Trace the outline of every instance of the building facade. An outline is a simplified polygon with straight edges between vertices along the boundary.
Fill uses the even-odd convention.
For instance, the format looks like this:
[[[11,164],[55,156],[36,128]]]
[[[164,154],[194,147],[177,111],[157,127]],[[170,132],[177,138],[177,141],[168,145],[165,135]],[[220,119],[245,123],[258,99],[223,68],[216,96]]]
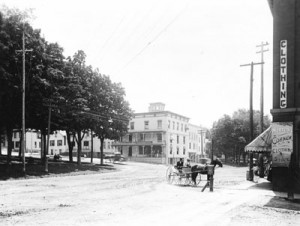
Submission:
[[[48,155],[63,154],[67,154],[69,152],[69,148],[67,140],[66,131],[56,131],[52,134],[50,134],[49,143],[49,151]],[[26,131],[25,135],[26,137],[26,143],[25,154],[30,155],[41,156],[41,136],[40,132],[34,131]],[[90,132],[87,132],[84,136],[82,142],[82,154],[90,158],[92,149],[93,149],[93,157],[100,157],[100,148],[101,144],[99,139],[94,137],[92,140]],[[13,149],[12,151],[16,156],[19,151],[21,140],[21,132],[14,130],[12,138],[13,144]],[[104,153],[115,153],[116,149],[113,145],[113,141],[108,139],[104,139],[103,149]],[[77,142],[71,137],[73,148],[73,154],[75,157],[78,149]],[[7,140],[5,140],[1,147],[2,153],[0,154],[7,154]]]
[[[273,190],[282,191],[286,190],[300,192],[300,102],[300,64],[298,63],[300,59],[300,21],[299,17],[300,9],[300,0],[268,0],[273,17],[273,109],[270,110],[273,117],[273,122],[282,132],[285,125],[290,125],[288,136],[291,145],[279,149],[272,146],[272,180]],[[279,139],[275,136],[273,142],[278,146],[285,142],[275,142]],[[278,160],[286,164],[273,164],[280,163]],[[286,136],[281,139],[287,141]],[[278,157],[284,156],[286,158],[276,158]]]
[[[204,151],[205,144],[204,143],[204,134],[202,134],[202,141],[198,132],[201,131],[201,127],[189,124],[189,118],[179,114],[164,110],[165,104],[159,102],[150,104],[148,112],[134,114],[133,118],[129,123],[129,129],[127,134],[119,141],[114,143],[114,146],[126,157],[134,161],[152,162],[166,164],[173,164],[181,158],[191,158],[195,161],[197,156]]]

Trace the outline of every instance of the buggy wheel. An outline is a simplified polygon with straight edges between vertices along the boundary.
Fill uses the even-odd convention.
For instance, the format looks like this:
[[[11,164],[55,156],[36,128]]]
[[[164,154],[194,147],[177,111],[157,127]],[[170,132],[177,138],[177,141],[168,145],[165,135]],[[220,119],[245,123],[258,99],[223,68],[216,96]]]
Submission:
[[[191,174],[187,174],[186,176],[186,180],[185,184],[188,185],[192,185],[193,183]]]
[[[199,172],[196,178],[196,186],[200,184],[199,183],[201,182],[201,174]]]
[[[166,171],[166,181],[170,184],[172,184],[174,180],[174,176],[175,176],[173,171],[173,167],[171,166],[169,166]]]
[[[176,175],[174,179],[174,182],[178,185],[187,185],[189,182],[189,180],[186,176],[186,175],[180,173]]]
[[[195,181],[194,182],[191,177],[190,181],[190,184],[196,186],[200,184],[201,180],[201,175],[202,174],[198,173],[196,179],[195,177]]]

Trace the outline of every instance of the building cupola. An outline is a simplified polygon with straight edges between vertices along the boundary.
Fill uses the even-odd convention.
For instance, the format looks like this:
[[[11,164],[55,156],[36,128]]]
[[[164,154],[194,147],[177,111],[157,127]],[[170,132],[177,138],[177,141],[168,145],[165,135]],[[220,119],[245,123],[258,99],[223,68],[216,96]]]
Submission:
[[[155,102],[157,103],[150,103],[149,110],[149,112],[153,112],[164,111],[165,107],[165,104],[160,102]]]

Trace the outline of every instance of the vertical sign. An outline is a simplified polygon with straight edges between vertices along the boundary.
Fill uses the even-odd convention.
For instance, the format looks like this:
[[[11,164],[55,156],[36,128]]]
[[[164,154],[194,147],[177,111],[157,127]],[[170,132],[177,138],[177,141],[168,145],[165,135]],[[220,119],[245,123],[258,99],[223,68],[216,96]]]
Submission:
[[[280,43],[280,108],[286,108],[287,106],[287,40],[281,40]]]
[[[276,123],[272,123],[272,167],[289,167],[290,157],[293,150],[293,123],[291,122],[278,122]]]

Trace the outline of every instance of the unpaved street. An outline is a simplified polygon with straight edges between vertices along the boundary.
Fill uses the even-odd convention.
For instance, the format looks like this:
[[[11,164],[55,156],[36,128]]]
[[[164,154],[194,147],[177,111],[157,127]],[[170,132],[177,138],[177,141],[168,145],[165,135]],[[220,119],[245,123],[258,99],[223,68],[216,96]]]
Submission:
[[[129,225],[256,225],[297,225],[300,221],[300,204],[290,203],[279,197],[280,193],[276,194],[269,189],[269,183],[262,179],[257,184],[245,180],[245,174],[246,168],[236,168],[228,166],[216,169],[214,192],[209,192],[209,188],[202,192],[200,191],[206,182],[201,182],[200,187],[179,186],[167,184],[165,180],[165,174],[166,166],[127,162],[123,165],[116,164],[117,171],[105,173],[86,175],[43,178],[34,179],[1,181],[0,186],[1,190],[0,201],[0,225]]]

